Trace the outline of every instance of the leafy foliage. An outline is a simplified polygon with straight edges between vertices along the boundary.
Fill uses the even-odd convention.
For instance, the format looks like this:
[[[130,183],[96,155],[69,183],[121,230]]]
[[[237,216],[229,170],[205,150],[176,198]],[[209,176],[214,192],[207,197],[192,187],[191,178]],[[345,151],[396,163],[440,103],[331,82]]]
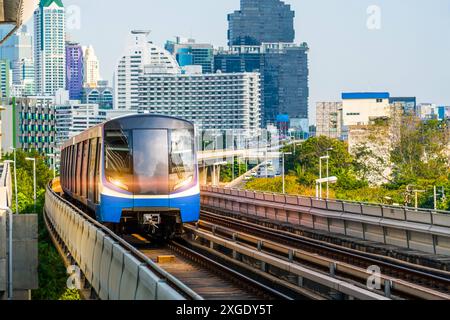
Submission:
[[[80,299],[75,293],[67,291],[66,284],[67,277],[64,265],[57,251],[53,245],[44,223],[42,214],[45,200],[45,189],[48,182],[52,179],[53,175],[46,162],[47,159],[34,152],[30,153],[26,153],[21,150],[17,150],[16,158],[17,164],[18,200],[19,213],[30,213],[34,211],[34,200],[33,163],[25,160],[27,157],[36,158],[36,163],[37,209],[39,228],[39,242],[38,246],[39,264],[38,270],[39,278],[39,289],[32,292],[32,298],[36,300],[53,300],[73,298],[74,299]],[[13,154],[7,154],[4,158],[13,160]],[[13,201],[13,210],[15,210],[15,201]]]
[[[427,190],[418,196],[419,206],[423,208],[434,208],[434,202],[433,187],[439,185],[437,197],[437,208],[441,210],[450,210],[450,131],[446,122],[433,120],[424,122],[412,116],[405,116],[401,123],[400,136],[391,153],[389,163],[381,156],[376,154],[365,145],[358,145],[353,152],[353,156],[349,153],[347,144],[341,141],[321,136],[309,139],[301,145],[296,147],[296,152],[291,156],[286,156],[287,192],[309,196],[314,194],[315,182],[319,177],[320,168],[319,163],[319,158],[329,154],[329,175],[338,177],[338,183],[332,186],[332,196],[336,199],[389,204],[414,205],[414,195],[411,190]],[[256,179],[246,184],[248,188],[254,190],[281,192],[281,178],[274,179]],[[382,175],[387,165],[393,165],[393,175],[387,179],[390,183],[375,187],[369,186],[368,178],[371,173],[376,172]],[[322,170],[322,177],[326,176],[324,159]],[[293,148],[289,146],[284,149],[285,152],[292,152]]]

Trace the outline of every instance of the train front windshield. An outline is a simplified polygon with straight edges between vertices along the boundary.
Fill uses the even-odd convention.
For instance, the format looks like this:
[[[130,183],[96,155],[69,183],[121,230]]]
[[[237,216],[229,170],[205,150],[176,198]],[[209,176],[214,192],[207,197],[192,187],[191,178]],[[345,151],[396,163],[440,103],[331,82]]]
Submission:
[[[160,130],[147,129],[143,130],[132,130],[128,131],[116,130],[105,132],[105,173],[107,181],[120,189],[128,191],[136,195],[165,195],[182,191],[192,186],[195,181],[194,131],[186,129],[170,130]]]

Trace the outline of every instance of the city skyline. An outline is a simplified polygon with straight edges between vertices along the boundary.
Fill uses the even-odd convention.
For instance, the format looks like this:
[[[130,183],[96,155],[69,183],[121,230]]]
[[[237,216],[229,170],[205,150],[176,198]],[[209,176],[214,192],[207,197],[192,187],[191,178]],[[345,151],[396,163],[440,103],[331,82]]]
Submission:
[[[450,94],[446,89],[445,83],[450,83],[450,62],[444,55],[450,48],[450,43],[443,41],[443,31],[450,27],[449,10],[450,4],[449,0],[438,0],[429,5],[425,2],[416,0],[407,6],[382,0],[377,3],[381,9],[381,30],[371,30],[367,28],[367,8],[374,3],[365,0],[361,1],[352,0],[344,7],[336,0],[319,1],[302,0],[285,1],[295,12],[296,43],[307,41],[310,47],[310,114],[313,115],[315,103],[319,101],[338,101],[342,91],[389,91],[396,95],[417,96],[419,102],[430,102],[445,105],[450,105]],[[80,30],[67,30],[77,42],[94,45],[102,66],[101,75],[104,79],[111,80],[113,71],[123,51],[129,30],[137,28],[154,30],[149,37],[160,46],[177,35],[194,38],[200,43],[210,43],[217,47],[227,47],[227,15],[239,9],[239,0],[209,3],[204,0],[194,0],[188,4],[177,0],[165,1],[153,1],[149,4],[139,0],[129,0],[139,5],[127,7],[119,12],[114,8],[109,8],[107,15],[98,16],[98,11],[105,8],[104,0],[92,2],[65,0],[64,6],[79,5],[81,12]],[[193,19],[197,12],[210,12],[201,19]],[[120,19],[120,24],[109,24],[110,19]],[[116,34],[113,38],[103,36],[109,32]],[[178,23],[167,23],[167,16]],[[414,73],[426,75],[421,77],[414,77]],[[136,12],[135,7],[145,8]],[[151,10],[144,10],[148,5]]]

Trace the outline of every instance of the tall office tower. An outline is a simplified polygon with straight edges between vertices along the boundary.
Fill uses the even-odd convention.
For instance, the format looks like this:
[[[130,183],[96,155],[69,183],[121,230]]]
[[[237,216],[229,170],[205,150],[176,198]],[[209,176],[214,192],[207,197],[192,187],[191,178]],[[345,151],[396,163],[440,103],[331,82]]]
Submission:
[[[19,30],[10,37],[0,48],[0,59],[8,60],[10,64],[10,70],[12,71],[11,86],[11,96],[34,95],[34,64],[33,57],[32,36],[28,31],[26,26],[22,26]],[[4,36],[10,31],[11,27],[6,27],[4,26],[0,28],[0,33]]]
[[[291,10],[290,6],[279,0],[241,0],[241,6],[240,10],[228,15],[229,27],[228,36],[229,46],[240,45],[260,45],[263,43],[274,43],[279,42],[290,43],[294,42],[295,37],[294,22],[295,12]]]
[[[309,49],[306,44],[301,46],[293,46],[285,47],[281,46],[267,49],[264,54],[264,61],[261,70],[263,84],[264,108],[264,124],[276,122],[277,116],[281,115],[285,115],[289,116],[289,123],[293,119],[308,119],[309,91],[309,78],[308,57],[307,53]]]
[[[35,76],[36,90],[38,94],[54,95],[57,90],[66,88],[66,63],[65,40],[66,33],[65,26],[65,9],[62,0],[41,0],[39,7],[34,14],[34,27],[35,37],[34,46]]]
[[[100,71],[99,61],[92,46],[87,47],[83,48],[84,54],[84,78],[85,86],[91,88],[96,88],[97,84],[100,79]]]
[[[69,92],[70,100],[81,100],[83,95],[84,71],[84,59],[82,47],[79,43],[67,42],[66,45],[66,88]]]
[[[193,65],[202,67],[202,73],[206,74],[213,73],[214,56],[214,52],[213,45],[209,44],[202,44],[196,43],[194,39],[184,39],[180,37],[176,37],[176,41],[166,41],[165,49],[171,53],[176,57],[177,61],[182,68],[184,67]]]
[[[154,73],[167,74],[174,74],[181,73],[180,67],[174,57],[167,51],[155,45],[148,39],[149,31],[132,31],[128,44],[117,66],[114,77],[114,88],[115,100],[114,105],[116,109],[129,110],[138,110],[139,106],[139,78],[145,66],[152,67]]]
[[[0,59],[5,59],[10,61],[12,68],[15,63],[24,59],[33,59],[32,35],[28,31],[27,26],[24,25],[16,32],[9,38],[6,41],[0,48]],[[11,26],[0,26],[0,32],[2,37],[6,35],[11,28]],[[13,84],[18,84],[20,79],[13,79]]]
[[[226,73],[253,72],[259,71],[261,74],[261,79],[263,126],[270,124],[275,124],[279,115],[289,115],[289,121],[308,118],[309,90],[308,45],[305,43],[298,45],[291,43],[265,43],[258,46],[232,46],[228,52],[220,52],[215,57],[215,71],[219,70]]]
[[[9,98],[10,94],[10,68],[9,61],[7,60],[2,59],[1,61],[0,59],[0,98],[3,102],[4,101]]]

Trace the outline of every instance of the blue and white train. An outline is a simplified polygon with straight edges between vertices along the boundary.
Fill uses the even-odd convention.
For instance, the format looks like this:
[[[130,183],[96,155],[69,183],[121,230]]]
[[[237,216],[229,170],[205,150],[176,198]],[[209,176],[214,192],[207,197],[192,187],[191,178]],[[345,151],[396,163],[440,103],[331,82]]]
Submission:
[[[200,193],[194,129],[193,123],[172,117],[141,114],[117,118],[92,128],[71,139],[63,146],[61,156],[61,185],[65,194],[90,210],[99,222],[110,225],[119,232],[125,232],[136,227],[141,228],[157,237],[167,238],[180,235],[184,223],[198,222],[200,211]]]

